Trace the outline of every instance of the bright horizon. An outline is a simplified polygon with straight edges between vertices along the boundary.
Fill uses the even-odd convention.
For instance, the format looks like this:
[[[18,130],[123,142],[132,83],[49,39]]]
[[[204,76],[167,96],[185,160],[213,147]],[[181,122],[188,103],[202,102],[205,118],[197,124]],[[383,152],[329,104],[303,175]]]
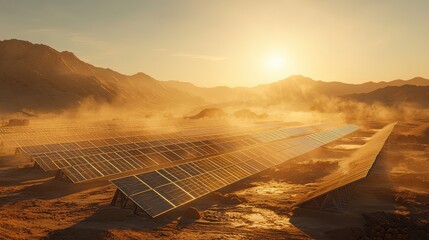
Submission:
[[[38,1],[0,1],[0,40],[19,39],[48,45],[60,51],[70,51],[86,62],[130,75],[143,72],[159,80],[174,80],[190,82],[199,86],[253,86],[281,80],[291,75],[304,75],[316,80],[354,83],[388,81],[398,79],[408,79],[418,76],[429,77],[429,65],[427,61],[429,54],[429,29],[427,12],[429,1],[357,1],[352,3],[343,1],[190,1],[161,0],[157,1],[76,1],[72,2],[48,0]]]

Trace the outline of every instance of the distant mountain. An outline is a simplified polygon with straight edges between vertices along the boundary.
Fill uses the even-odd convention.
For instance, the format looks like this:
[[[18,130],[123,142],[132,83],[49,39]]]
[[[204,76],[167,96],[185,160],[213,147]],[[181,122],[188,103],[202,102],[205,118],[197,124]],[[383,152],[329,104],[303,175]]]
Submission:
[[[373,91],[377,89],[382,88],[389,86],[400,86],[408,84],[411,85],[425,86],[429,86],[429,80],[424,78],[418,77],[408,80],[396,80],[388,82],[368,82],[360,84],[351,84],[339,82],[328,82],[318,81],[302,76],[298,75],[296,76],[292,76],[284,80],[270,84],[264,87],[270,88],[271,90],[300,89],[299,93],[300,92],[304,95],[309,92],[316,92],[319,94],[330,96],[338,96],[351,94],[356,93],[364,93]]]
[[[318,81],[299,75],[295,75],[274,83],[261,85],[249,88],[236,88],[222,87],[206,88],[198,87],[192,84],[183,82],[173,81],[162,82],[163,85],[196,95],[203,98],[208,102],[214,103],[235,102],[241,103],[246,102],[251,105],[256,104],[274,105],[281,103],[291,104],[297,107],[304,105],[318,97],[323,96],[333,97],[352,94],[362,93],[366,93],[389,86],[400,86],[408,84],[422,86],[429,86],[429,80],[419,77],[408,80],[396,80],[388,82],[368,82],[360,84],[352,84],[337,82],[328,82]]]
[[[354,94],[343,96],[343,98],[357,101],[362,102],[369,104],[379,103],[388,106],[398,106],[402,104],[413,105],[420,108],[429,108],[429,86],[401,85],[403,86],[391,86],[383,88],[367,93]]]
[[[189,83],[176,81],[159,81],[143,73],[128,76],[109,69],[99,68],[82,61],[69,51],[59,52],[45,45],[37,44],[19,40],[0,41],[0,113],[11,113],[27,109],[36,112],[58,112],[79,107],[88,100],[96,104],[106,104],[123,107],[128,105],[134,109],[147,109],[151,111],[188,107],[197,108],[231,107],[243,109],[257,107],[281,106],[290,109],[304,110],[310,108],[314,101],[326,97],[330,98],[347,95],[369,93],[375,90],[393,86],[403,86],[407,84],[423,86],[429,86],[429,80],[422,78],[415,78],[408,80],[396,80],[389,82],[369,82],[361,84],[350,84],[338,82],[328,82],[318,81],[302,76],[296,75],[274,83],[250,87],[242,87],[232,88],[223,86],[210,88],[199,87]]]
[[[47,46],[19,40],[0,41],[0,112],[14,112],[26,109],[43,112],[61,111],[65,109],[77,107],[86,99],[90,99],[96,103],[103,103],[123,105],[132,103],[135,107],[150,108],[164,108],[184,104],[197,104],[203,100],[186,93],[163,85],[149,76],[141,73],[131,76],[124,75],[109,69],[99,68],[86,63],[77,58],[72,52],[59,52]]]
[[[199,87],[191,83],[171,80],[172,81],[163,81],[161,82],[164,86],[176,89],[193,95],[204,99],[210,103],[223,103],[232,101],[236,101],[242,99],[246,99],[253,94],[252,88],[240,87],[232,88],[224,86],[212,87],[208,88],[204,87]]]

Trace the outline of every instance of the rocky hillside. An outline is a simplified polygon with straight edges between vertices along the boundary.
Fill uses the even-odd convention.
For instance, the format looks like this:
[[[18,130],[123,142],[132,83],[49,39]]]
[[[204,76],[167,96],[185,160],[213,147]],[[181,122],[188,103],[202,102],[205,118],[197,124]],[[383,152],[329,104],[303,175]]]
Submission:
[[[116,104],[121,105],[132,104],[139,107],[158,108],[164,108],[184,104],[196,104],[202,100],[187,93],[163,85],[149,76],[141,73],[131,76],[121,74],[110,69],[106,69],[93,66],[80,60],[71,52],[59,52],[47,46],[18,40],[0,41],[0,112],[15,112],[24,109],[40,112],[60,111],[77,107],[87,99],[100,103]]]

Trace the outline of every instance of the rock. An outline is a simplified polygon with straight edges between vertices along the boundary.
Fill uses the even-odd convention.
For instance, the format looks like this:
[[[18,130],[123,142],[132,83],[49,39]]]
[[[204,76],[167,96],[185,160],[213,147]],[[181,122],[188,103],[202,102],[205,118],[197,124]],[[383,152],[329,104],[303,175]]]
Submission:
[[[196,115],[188,117],[186,118],[193,119],[210,118],[221,118],[227,116],[227,115],[222,109],[218,108],[208,108],[204,109]]]
[[[200,213],[199,213],[198,209],[194,208],[195,207],[191,207],[187,209],[184,213],[182,217],[182,218],[189,219],[200,219],[201,217]]]

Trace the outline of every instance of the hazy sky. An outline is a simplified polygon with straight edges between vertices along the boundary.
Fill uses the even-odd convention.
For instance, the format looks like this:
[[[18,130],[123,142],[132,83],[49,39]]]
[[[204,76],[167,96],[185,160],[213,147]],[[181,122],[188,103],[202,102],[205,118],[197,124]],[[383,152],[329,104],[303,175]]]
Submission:
[[[69,50],[85,61],[98,66],[108,67],[125,74],[146,73],[160,80],[176,80],[189,81],[201,86],[227,85],[232,86],[255,85],[279,80],[293,74],[301,74],[319,80],[353,82],[376,81],[411,78],[415,76],[429,77],[429,1],[362,0],[314,1],[297,0],[293,1],[269,0],[155,0],[148,1],[106,0],[77,1],[47,0],[0,0],[0,40],[15,38],[46,44],[60,51]]]

